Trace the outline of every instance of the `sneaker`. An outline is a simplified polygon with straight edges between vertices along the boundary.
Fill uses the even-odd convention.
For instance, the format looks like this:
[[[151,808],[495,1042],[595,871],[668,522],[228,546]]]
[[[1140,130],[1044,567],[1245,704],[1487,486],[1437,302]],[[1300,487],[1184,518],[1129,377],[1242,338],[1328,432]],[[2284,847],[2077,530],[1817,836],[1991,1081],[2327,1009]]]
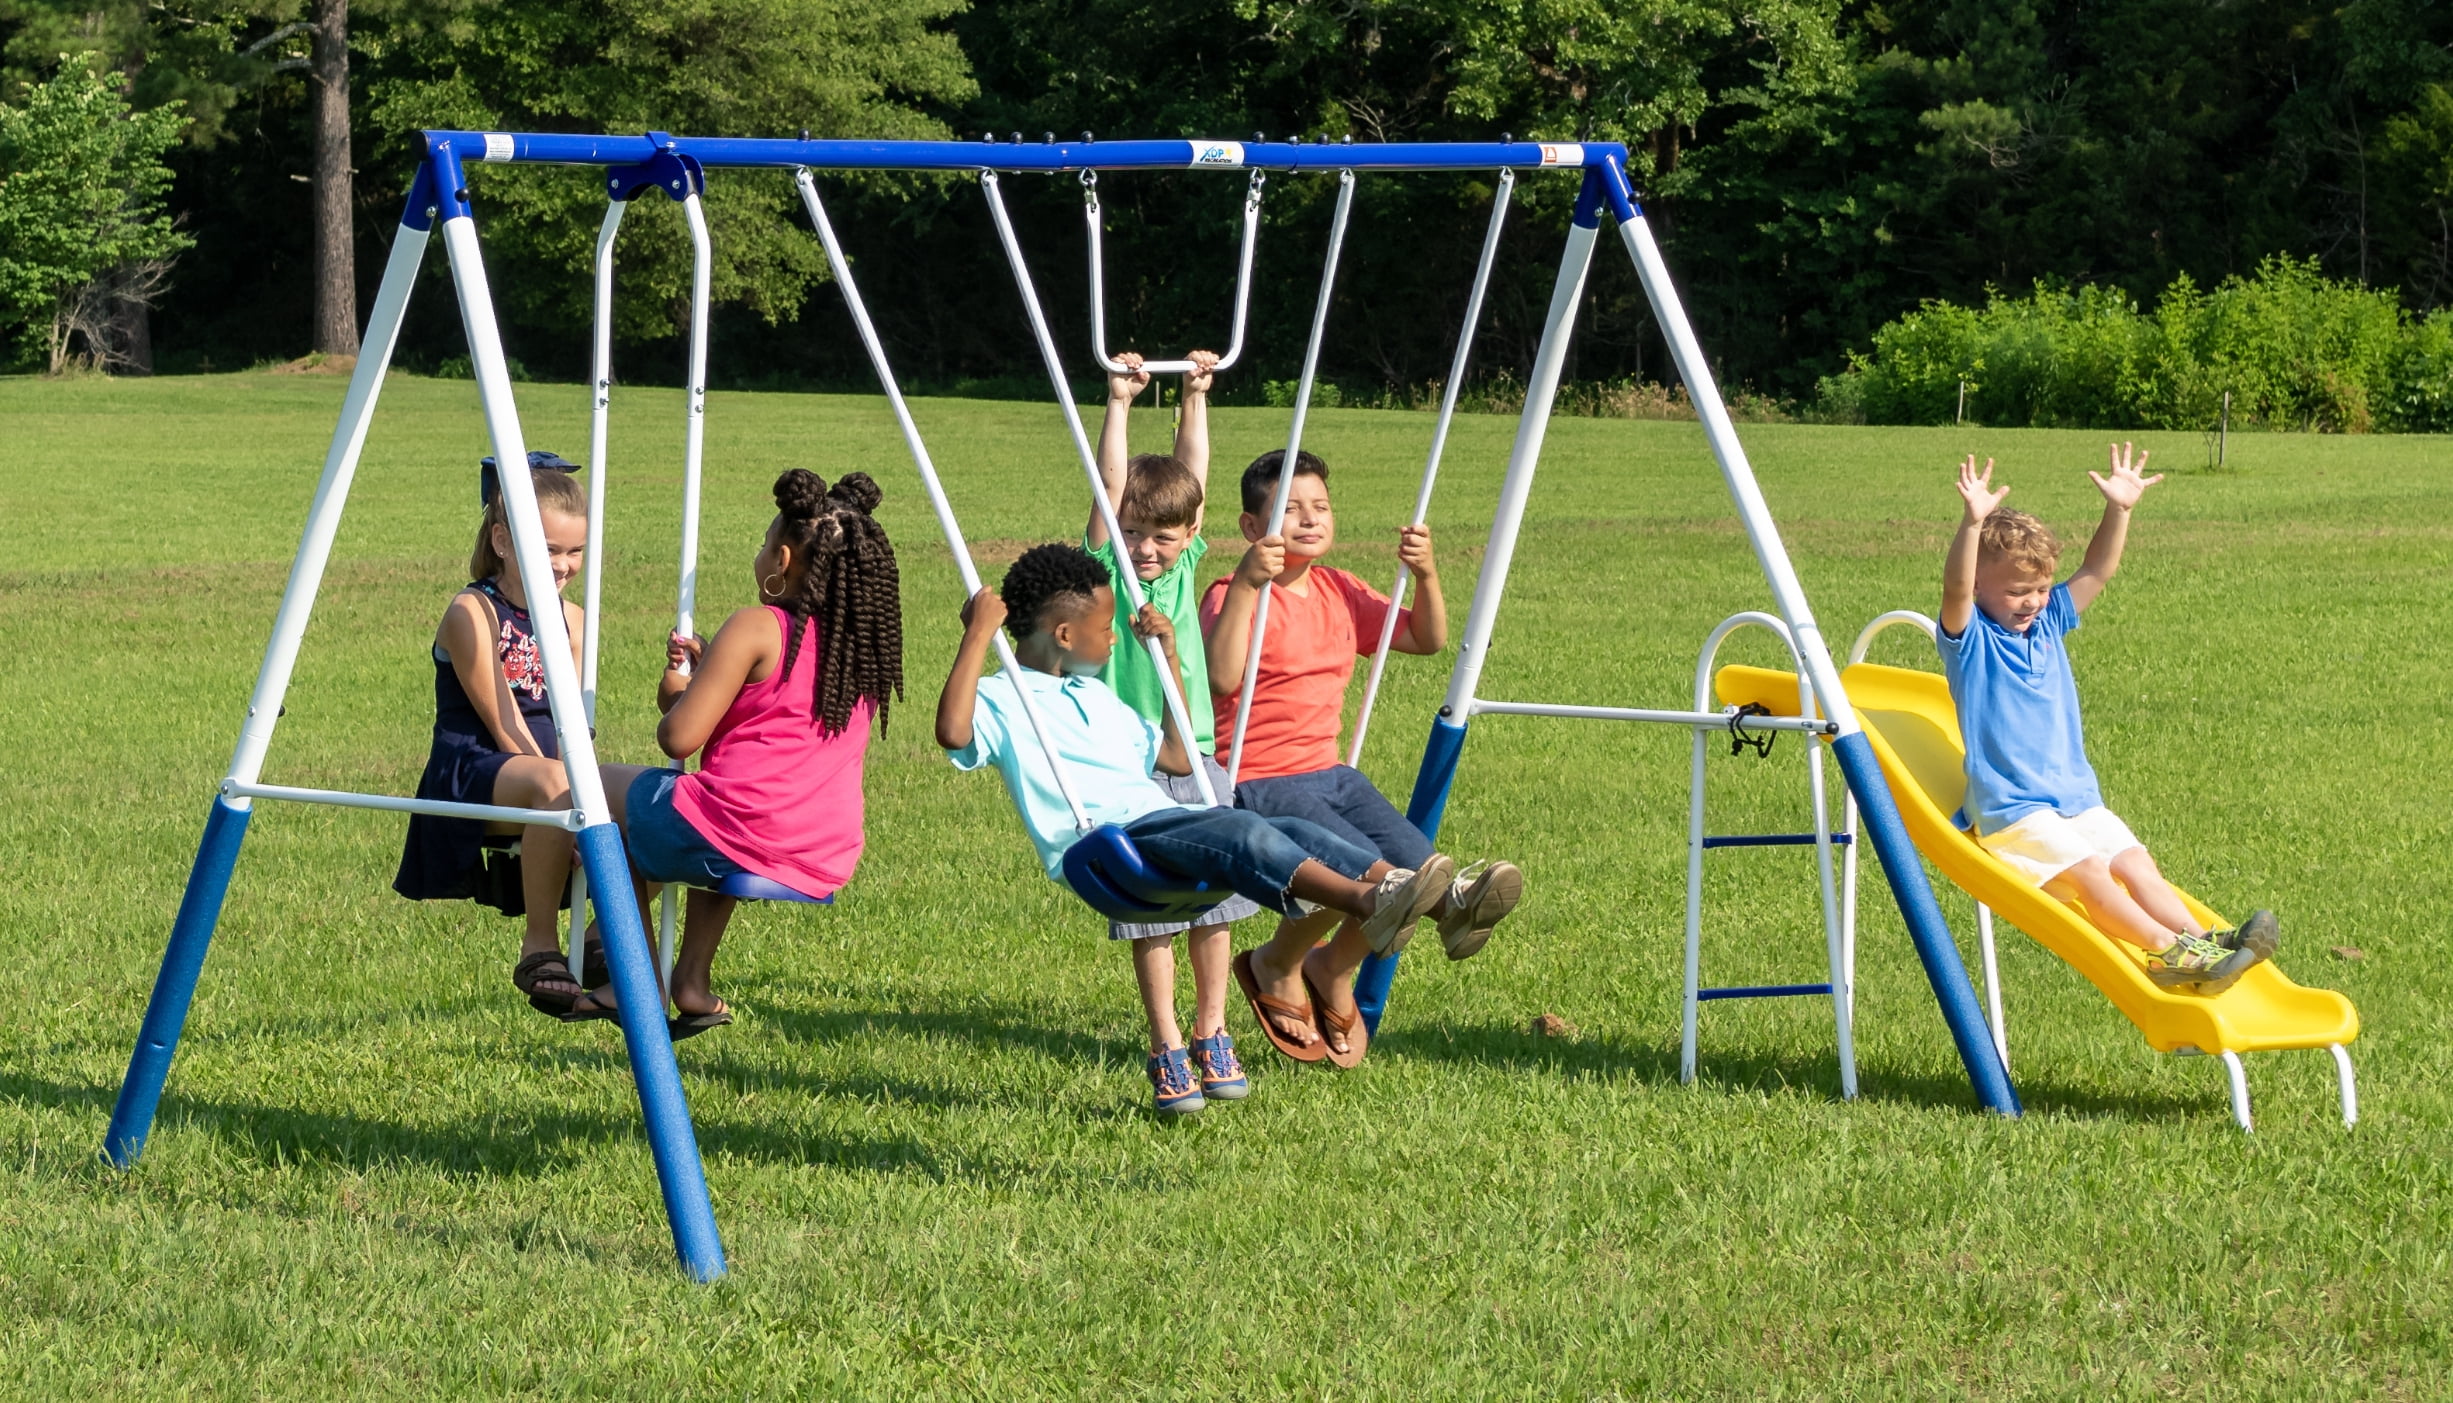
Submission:
[[[1416,923],[1444,896],[1455,873],[1454,860],[1437,852],[1426,859],[1419,870],[1394,869],[1382,879],[1375,894],[1373,914],[1362,923],[1362,931],[1373,954],[1393,954],[1402,950],[1411,938]]]
[[[2228,950],[2246,949],[2256,952],[2260,960],[2272,958],[2279,945],[2279,925],[2271,910],[2256,910],[2240,927],[2209,933],[2208,938]]]
[[[1189,1054],[1185,1048],[1177,1047],[1148,1058],[1147,1073],[1154,1091],[1154,1109],[1163,1117],[1201,1112],[1206,1104],[1201,1086],[1194,1075]]]
[[[1202,1095],[1210,1100],[1237,1100],[1249,1095],[1249,1084],[1235,1051],[1232,1037],[1223,1028],[1211,1037],[1193,1039],[1189,1048],[1191,1060],[1199,1070]]]
[[[1513,862],[1478,862],[1459,872],[1447,894],[1449,911],[1438,919],[1437,928],[1450,961],[1467,959],[1484,948],[1495,924],[1512,911],[1521,899],[1524,885],[1522,872]]]
[[[2237,980],[2240,975],[2263,958],[2251,949],[2229,949],[2211,939],[2183,934],[2164,950],[2146,954],[2147,975],[2159,988],[2186,989],[2205,995],[2219,994]]]

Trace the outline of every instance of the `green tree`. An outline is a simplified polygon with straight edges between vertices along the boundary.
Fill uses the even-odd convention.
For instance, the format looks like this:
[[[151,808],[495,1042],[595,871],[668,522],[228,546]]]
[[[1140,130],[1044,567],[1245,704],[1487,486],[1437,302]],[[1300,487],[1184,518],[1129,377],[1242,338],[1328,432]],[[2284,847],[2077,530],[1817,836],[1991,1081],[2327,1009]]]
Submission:
[[[448,0],[393,15],[363,92],[397,188],[404,189],[416,152],[400,135],[424,128],[702,133],[782,137],[804,127],[829,136],[920,138],[946,134],[919,104],[962,102],[976,91],[958,46],[938,25],[962,0],[542,0],[514,7]],[[588,272],[605,197],[597,171],[484,170],[471,184],[498,299],[513,317],[565,330],[585,325],[592,304]],[[799,223],[792,187],[780,172],[711,173],[705,203],[715,238],[714,295],[773,322],[793,319],[824,270],[823,252]],[[686,227],[667,201],[641,199],[623,227],[619,331],[630,336],[671,335],[685,324],[690,261]]]
[[[111,300],[149,301],[162,286],[172,259],[192,242],[175,229],[162,203],[171,178],[162,158],[188,122],[176,102],[133,114],[118,92],[95,72],[93,54],[68,57],[49,80],[31,88],[18,105],[0,103],[0,328],[14,335],[20,355],[38,356],[52,374],[79,360],[101,368],[125,359],[105,329]]]

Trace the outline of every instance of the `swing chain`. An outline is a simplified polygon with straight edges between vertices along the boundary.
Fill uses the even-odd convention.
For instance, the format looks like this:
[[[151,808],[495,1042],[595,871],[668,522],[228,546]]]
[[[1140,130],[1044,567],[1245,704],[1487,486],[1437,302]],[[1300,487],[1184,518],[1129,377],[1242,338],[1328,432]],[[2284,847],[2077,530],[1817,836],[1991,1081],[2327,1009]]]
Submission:
[[[1751,748],[1758,758],[1768,758],[1778,734],[1776,730],[1749,732],[1743,723],[1751,716],[1769,716],[1773,714],[1767,707],[1757,703],[1746,703],[1729,714],[1728,730],[1732,740],[1731,753],[1734,757]]]

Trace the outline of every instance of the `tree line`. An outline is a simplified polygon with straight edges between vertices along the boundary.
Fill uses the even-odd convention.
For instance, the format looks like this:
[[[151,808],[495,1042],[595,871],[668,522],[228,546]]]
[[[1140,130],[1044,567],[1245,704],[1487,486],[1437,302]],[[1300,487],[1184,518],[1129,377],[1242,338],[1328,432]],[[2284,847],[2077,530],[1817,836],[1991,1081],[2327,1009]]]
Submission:
[[[0,0],[0,307],[20,369],[86,356],[133,370],[229,369],[314,351],[347,355],[408,184],[420,127],[891,137],[1245,135],[1366,142],[1515,136],[1626,141],[1648,212],[1726,382],[1800,400],[1849,375],[1885,325],[1933,300],[1978,307],[2043,286],[2149,302],[2179,281],[2212,289],[2277,255],[2421,313],[2453,301],[2453,6],[2431,0],[1339,0],[1155,6],[1136,0],[378,0]],[[1028,384],[1032,360],[977,189],[967,178],[827,177],[828,194],[904,374],[941,389]],[[1367,177],[1359,193],[1323,370],[1350,395],[1414,389],[1444,373],[1494,182],[1465,176]],[[716,172],[706,197],[716,234],[717,384],[858,385],[864,370],[783,177]],[[1106,176],[1111,339],[1174,351],[1223,338],[1242,183],[1204,174]],[[584,375],[589,263],[603,195],[591,172],[484,169],[471,189],[511,350],[531,374]],[[1298,360],[1334,186],[1327,179],[1274,177],[1268,188],[1247,395]],[[1564,179],[1524,180],[1478,342],[1485,373],[1521,376],[1530,359],[1573,190]],[[677,379],[688,249],[676,213],[651,199],[624,225],[620,333],[631,379]],[[1634,277],[1603,247],[1570,374],[1585,382],[1671,380]],[[1069,179],[1008,182],[1059,336],[1079,354],[1085,302],[1079,187]],[[443,370],[461,348],[449,298],[422,295],[401,352],[408,365]],[[128,227],[44,252],[41,211],[61,206]]]

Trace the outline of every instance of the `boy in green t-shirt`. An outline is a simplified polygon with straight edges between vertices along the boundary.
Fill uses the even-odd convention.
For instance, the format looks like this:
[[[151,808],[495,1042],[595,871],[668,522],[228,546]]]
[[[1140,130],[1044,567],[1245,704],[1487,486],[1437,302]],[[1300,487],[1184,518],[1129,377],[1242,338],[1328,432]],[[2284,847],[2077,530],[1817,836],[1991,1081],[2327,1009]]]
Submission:
[[[1129,455],[1126,417],[1135,398],[1151,382],[1136,353],[1116,357],[1129,371],[1112,375],[1098,452],[1101,476],[1124,538],[1113,542],[1094,503],[1083,546],[1108,571],[1116,598],[1118,636],[1132,637],[1130,608],[1120,571],[1133,569],[1151,609],[1172,621],[1178,637],[1199,638],[1197,569],[1208,551],[1201,530],[1209,454],[1206,407],[1217,355],[1197,350],[1188,356],[1198,368],[1183,377],[1174,455]],[[1186,923],[1110,924],[1110,938],[1130,940],[1154,1057],[1185,1045],[1175,1017],[1173,936],[1186,930],[1197,1004],[1190,1050],[1204,1099],[1236,1099],[1249,1089],[1224,1023],[1230,956],[1229,924],[1261,909],[1245,897],[1235,896]],[[1233,790],[1216,760],[1214,708],[1203,649],[1181,649],[1179,680],[1194,734],[1197,763],[1207,772],[1218,805],[1233,807]],[[1118,697],[1142,716],[1165,727],[1167,702],[1159,671],[1144,648],[1118,647],[1101,673]],[[1193,777],[1154,773],[1153,778],[1177,801],[1199,804],[1201,795]],[[1153,1082],[1158,1102],[1180,1101],[1190,1089]]]

